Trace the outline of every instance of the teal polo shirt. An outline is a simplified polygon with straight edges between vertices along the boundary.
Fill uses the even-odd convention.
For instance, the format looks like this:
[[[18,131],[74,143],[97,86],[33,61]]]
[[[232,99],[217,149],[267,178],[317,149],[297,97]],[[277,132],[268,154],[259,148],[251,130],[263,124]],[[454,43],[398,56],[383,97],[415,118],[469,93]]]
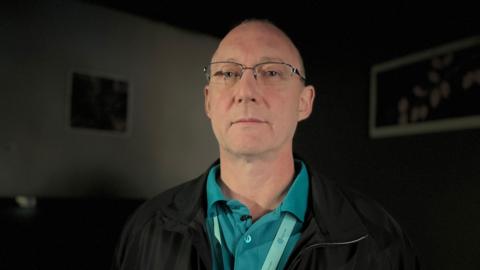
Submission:
[[[296,176],[281,204],[277,208],[263,216],[253,223],[251,218],[244,218],[250,214],[249,209],[239,201],[225,197],[217,181],[220,171],[219,165],[212,167],[208,174],[206,187],[208,208],[207,209],[206,230],[211,244],[212,256],[212,269],[261,269],[270,248],[285,214],[289,213],[295,218],[296,222],[284,251],[279,261],[277,269],[283,269],[296,243],[300,237],[307,207],[309,185],[307,169],[302,161],[295,160]],[[213,219],[216,215],[220,229],[221,243],[214,237],[214,224]]]

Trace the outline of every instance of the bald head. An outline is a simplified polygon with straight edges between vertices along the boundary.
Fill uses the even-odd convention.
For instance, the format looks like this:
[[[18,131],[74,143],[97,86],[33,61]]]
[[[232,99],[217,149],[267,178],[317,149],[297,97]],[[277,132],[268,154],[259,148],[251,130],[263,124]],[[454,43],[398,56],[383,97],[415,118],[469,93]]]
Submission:
[[[244,21],[235,27],[223,38],[214,54],[212,58],[212,62],[217,61],[234,61],[249,66],[265,61],[280,61],[288,63],[300,69],[301,73],[305,75],[302,58],[298,50],[289,37],[280,29],[268,20],[248,20]]]

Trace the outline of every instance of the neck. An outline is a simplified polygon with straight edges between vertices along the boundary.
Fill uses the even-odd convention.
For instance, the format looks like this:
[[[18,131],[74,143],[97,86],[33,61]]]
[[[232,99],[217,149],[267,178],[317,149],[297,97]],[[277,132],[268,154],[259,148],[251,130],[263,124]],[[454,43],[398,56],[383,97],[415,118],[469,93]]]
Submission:
[[[249,208],[253,221],[276,208],[283,199],[286,194],[294,176],[294,164],[293,155],[291,150],[283,154],[259,158],[245,157],[238,157],[221,153],[220,159],[221,177],[221,186],[224,194],[233,199],[238,200]]]

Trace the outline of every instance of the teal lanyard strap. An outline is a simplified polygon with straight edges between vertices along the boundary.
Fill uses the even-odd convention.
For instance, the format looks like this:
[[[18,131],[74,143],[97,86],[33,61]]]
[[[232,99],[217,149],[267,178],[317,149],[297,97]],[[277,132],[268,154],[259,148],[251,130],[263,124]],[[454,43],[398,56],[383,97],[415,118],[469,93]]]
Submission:
[[[213,218],[214,226],[214,235],[221,247],[222,244],[220,232],[220,229],[218,220],[218,216],[214,216]]]
[[[286,212],[278,231],[269,250],[261,270],[269,270],[276,269],[289,239],[295,225],[296,221],[295,217]]]
[[[285,213],[284,217],[270,248],[267,254],[266,258],[262,267],[262,270],[272,270],[277,268],[278,264],[286,246],[292,232],[296,223],[296,218],[289,213]],[[214,233],[215,237],[220,244],[222,244],[219,225],[218,216],[213,216],[214,229]]]

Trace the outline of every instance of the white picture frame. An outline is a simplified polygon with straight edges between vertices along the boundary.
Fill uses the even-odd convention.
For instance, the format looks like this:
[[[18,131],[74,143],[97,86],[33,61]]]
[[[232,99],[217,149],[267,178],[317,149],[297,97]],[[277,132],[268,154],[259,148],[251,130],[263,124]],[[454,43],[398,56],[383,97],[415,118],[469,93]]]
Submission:
[[[436,132],[480,127],[480,35],[456,42],[375,65],[371,68],[370,91],[369,137],[378,138]]]

